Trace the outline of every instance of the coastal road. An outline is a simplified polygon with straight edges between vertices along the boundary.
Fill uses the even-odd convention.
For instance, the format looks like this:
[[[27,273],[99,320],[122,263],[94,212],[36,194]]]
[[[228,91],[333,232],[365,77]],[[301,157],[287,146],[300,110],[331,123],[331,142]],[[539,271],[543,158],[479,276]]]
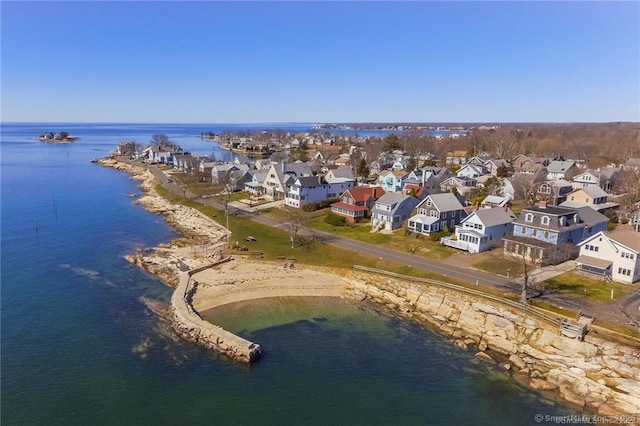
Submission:
[[[492,288],[520,295],[522,285],[508,278],[465,267],[452,265],[424,257],[410,254],[369,243],[362,242],[315,230],[306,228],[298,232],[302,235],[311,236],[319,241],[366,255],[383,259],[447,277],[484,287]],[[555,305],[576,311],[581,309],[585,312],[614,323],[624,325],[635,325],[640,323],[640,293],[637,291],[622,300],[622,306],[615,304],[597,304],[559,294],[545,294],[539,299]],[[168,191],[180,196],[187,197],[222,210],[222,205],[213,198],[203,198],[184,190],[174,183],[169,181],[165,173],[155,166],[149,166],[149,169]],[[269,217],[263,216],[256,212],[251,212],[240,209],[234,209],[232,214],[246,217],[256,222],[269,226],[286,230],[286,224]],[[535,296],[534,292],[530,292],[529,297]]]

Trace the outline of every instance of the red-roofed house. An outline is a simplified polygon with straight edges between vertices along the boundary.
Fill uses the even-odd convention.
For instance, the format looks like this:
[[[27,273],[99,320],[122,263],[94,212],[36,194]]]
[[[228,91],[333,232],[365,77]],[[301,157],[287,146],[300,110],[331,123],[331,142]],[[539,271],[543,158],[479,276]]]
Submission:
[[[332,213],[345,217],[348,223],[354,223],[370,217],[370,211],[376,200],[386,193],[381,187],[356,187],[345,191],[340,197],[340,201],[332,204],[331,207]]]
[[[406,184],[404,188],[404,193],[407,195],[411,195],[420,200],[424,199],[428,194],[429,196],[427,189],[424,187],[420,185],[414,184]]]

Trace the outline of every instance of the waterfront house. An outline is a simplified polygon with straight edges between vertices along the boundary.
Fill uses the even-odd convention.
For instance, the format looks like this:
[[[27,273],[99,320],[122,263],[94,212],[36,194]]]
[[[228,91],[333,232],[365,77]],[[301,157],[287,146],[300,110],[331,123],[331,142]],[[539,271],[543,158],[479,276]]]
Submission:
[[[588,207],[572,208],[549,206],[543,202],[534,207],[523,209],[520,215],[513,223],[513,234],[504,237],[504,255],[524,258],[530,262],[543,265],[560,263],[577,257],[578,251],[577,244],[597,233],[606,229],[607,217]]]
[[[454,236],[441,237],[440,243],[444,245],[467,251],[470,253],[478,253],[502,245],[502,238],[510,234],[512,229],[512,223],[517,217],[507,206],[501,207],[486,208],[474,211],[460,222],[460,224],[455,226],[455,231]]]
[[[577,168],[575,161],[568,161],[552,160],[547,166],[547,180],[566,179],[570,179],[574,175]]]
[[[326,179],[319,175],[317,176],[309,176],[297,177],[294,181],[288,188],[285,199],[285,205],[296,208],[299,208],[309,203],[318,203],[330,199],[335,199],[341,195],[344,191],[355,187],[356,183],[355,179],[341,178]]]
[[[400,228],[404,222],[418,203],[416,198],[404,194],[392,193],[386,193],[376,201],[372,210],[372,226],[373,230],[385,229],[386,230],[392,230]]]
[[[375,186],[373,187],[356,187],[346,190],[340,197],[339,201],[331,205],[331,209],[332,213],[342,216],[346,218],[347,223],[354,223],[368,218],[376,200],[386,193],[381,187]]]
[[[579,243],[579,256],[576,260],[577,270],[600,276],[604,278],[623,283],[632,284],[640,279],[640,233],[634,231],[630,225],[621,225],[612,232],[600,232]]]
[[[273,163],[270,167],[264,182],[265,195],[274,200],[283,200],[288,190],[287,185],[292,185],[297,177],[304,177],[313,175],[310,165],[306,163],[290,163],[283,162],[279,163]]]
[[[308,203],[324,201],[327,195],[327,183],[322,176],[302,176],[293,178],[293,182],[289,187],[285,197],[285,205],[296,208],[299,208]]]
[[[465,218],[467,214],[460,200],[452,193],[442,193],[438,194],[430,194],[416,206],[417,213],[408,220],[408,228],[415,232],[428,235],[434,232],[442,231],[447,227],[451,230]]]

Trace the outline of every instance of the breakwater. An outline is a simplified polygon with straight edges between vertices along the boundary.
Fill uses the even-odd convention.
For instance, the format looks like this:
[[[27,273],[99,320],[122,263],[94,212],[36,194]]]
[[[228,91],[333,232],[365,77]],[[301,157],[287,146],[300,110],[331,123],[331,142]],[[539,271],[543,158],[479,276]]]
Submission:
[[[567,401],[605,416],[628,415],[631,424],[639,422],[640,404],[640,345],[615,343],[588,334],[583,341],[562,336],[552,318],[545,319],[544,314],[498,302],[496,297],[489,299],[437,285],[417,282],[412,277],[404,277],[394,274],[382,275],[361,269],[358,277],[350,281],[347,289],[351,297],[361,300],[368,299],[387,307],[398,315],[435,326],[456,345],[464,349],[475,348],[478,357],[488,362],[497,362],[504,368],[514,371],[516,378],[536,389],[555,392]]]
[[[191,279],[192,275],[203,270],[231,260],[231,258],[227,258],[218,262],[189,271],[181,273],[179,283],[171,298],[171,312],[174,329],[184,338],[207,348],[224,354],[237,361],[249,363],[258,360],[262,354],[260,345],[247,340],[225,330],[202,319],[194,309],[191,303],[196,287]]]

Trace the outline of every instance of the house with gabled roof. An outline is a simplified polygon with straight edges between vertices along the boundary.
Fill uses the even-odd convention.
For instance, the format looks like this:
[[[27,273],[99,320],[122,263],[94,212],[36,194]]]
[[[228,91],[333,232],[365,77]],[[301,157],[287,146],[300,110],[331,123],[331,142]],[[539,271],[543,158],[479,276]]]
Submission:
[[[611,191],[618,177],[619,169],[611,168],[603,168],[595,170],[590,169],[584,172],[574,176],[571,180],[573,188],[576,189],[584,188],[590,186],[595,186],[599,187],[606,192]]]
[[[263,185],[268,173],[268,170],[249,170],[249,173],[252,179],[245,183],[244,190],[248,192],[254,196],[260,196],[264,194],[265,190]]]
[[[455,232],[453,236],[443,237],[440,239],[441,244],[473,253],[478,253],[502,245],[502,238],[508,235],[512,232],[512,223],[517,217],[507,206],[482,209],[474,211],[455,226]]]
[[[409,219],[407,228],[417,233],[428,235],[434,232],[442,231],[447,227],[451,230],[465,218],[467,214],[460,200],[452,193],[442,193],[438,194],[430,194],[416,206],[416,214]]]
[[[559,205],[563,207],[581,207],[588,206],[598,211],[603,212],[610,209],[614,209],[619,207],[619,203],[608,202],[608,194],[598,186],[589,186],[575,190],[567,195],[567,200]]]
[[[605,216],[588,207],[572,208],[549,206],[541,202],[538,206],[523,209],[520,215],[513,223],[513,234],[504,237],[504,247],[503,251],[505,255],[523,258],[529,261],[543,265],[560,263],[577,257],[578,251],[577,244],[597,233],[605,230],[609,219]]]
[[[407,219],[419,201],[415,198],[404,194],[392,193],[386,193],[376,201],[372,210],[372,226],[373,230],[378,230],[382,229],[389,230],[393,230],[402,227],[403,222]]]
[[[576,270],[600,276],[604,278],[623,283],[631,284],[640,280],[640,233],[634,231],[630,225],[620,225],[612,232],[606,232],[602,231],[584,240],[578,244],[580,251],[576,263]]]
[[[552,160],[547,166],[547,180],[566,179],[570,179],[574,175],[577,168],[575,161],[568,161]]]
[[[249,166],[245,164],[223,163],[218,163],[213,166],[211,172],[211,180],[212,184],[217,185],[222,183],[227,184],[230,180],[231,172],[236,171],[240,171],[245,172],[249,170]]]
[[[283,200],[288,190],[288,186],[292,185],[297,177],[313,176],[313,175],[310,165],[306,163],[290,163],[283,162],[279,163],[273,163],[269,169],[263,185],[266,196],[274,200]]]
[[[472,164],[466,164],[459,169],[456,173],[456,177],[470,179],[474,179],[487,174],[483,166],[480,166]]]
[[[353,172],[350,166],[339,166],[336,168],[331,168],[325,175],[326,179],[342,178],[355,179]]]
[[[409,173],[402,170],[398,171],[392,170],[384,170],[379,174],[378,179],[378,184],[387,192],[400,192],[404,186],[405,182],[409,178]]]
[[[555,180],[546,181],[536,184],[535,193],[535,197],[536,201],[546,202],[547,205],[556,206],[566,201],[568,194],[572,192],[573,189],[570,182],[563,179],[557,179]]]
[[[497,176],[499,168],[503,167],[507,169],[510,167],[509,162],[503,159],[489,159],[483,165],[488,174],[492,176]]]
[[[376,200],[383,196],[385,192],[381,187],[376,186],[372,187],[356,187],[346,190],[340,197],[339,201],[331,205],[331,209],[332,213],[345,217],[348,223],[354,223],[368,218]]]

